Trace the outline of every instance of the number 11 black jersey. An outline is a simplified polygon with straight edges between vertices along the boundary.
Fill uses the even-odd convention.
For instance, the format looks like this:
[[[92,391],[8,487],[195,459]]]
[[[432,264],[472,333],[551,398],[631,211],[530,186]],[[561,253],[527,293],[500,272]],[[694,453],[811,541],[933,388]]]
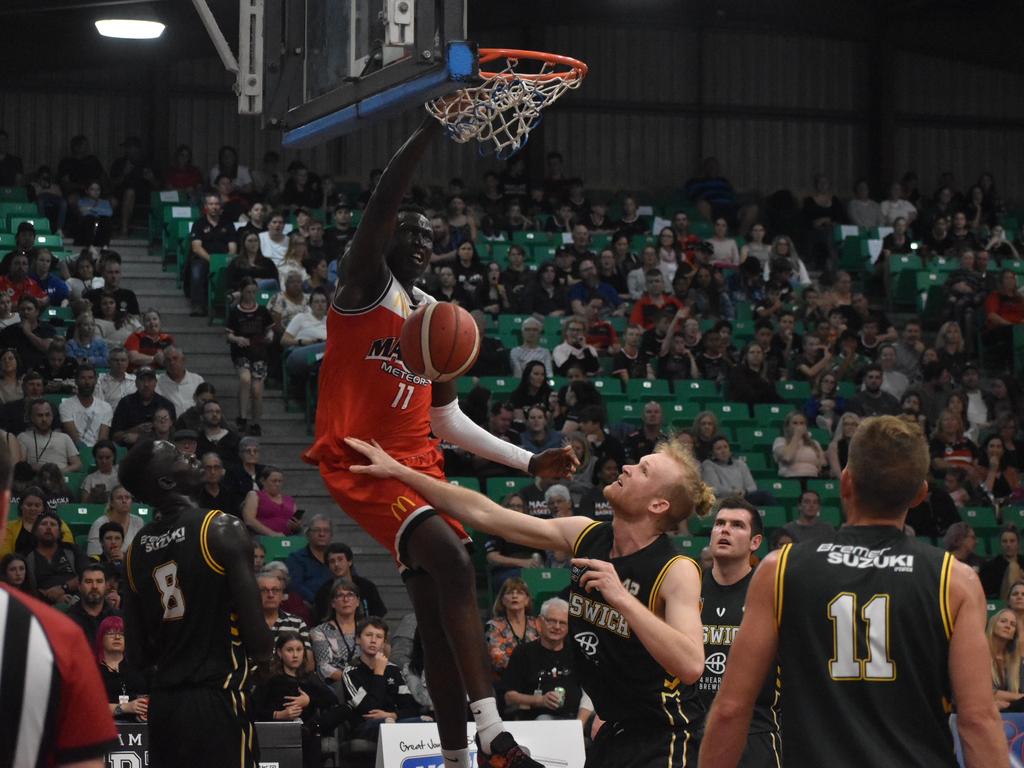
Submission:
[[[953,557],[890,526],[845,526],[828,543],[789,545],[780,550],[774,592],[781,672],[782,730],[787,764],[837,768],[867,766],[957,766],[948,721],[951,694],[948,666],[949,639],[953,628],[948,599]]]
[[[126,567],[129,589],[137,595],[145,628],[149,660],[156,664],[151,686],[154,690],[183,687],[208,686],[238,691],[245,685],[249,665],[236,624],[237,617],[231,604],[224,568],[212,555],[208,541],[208,529],[220,510],[184,512],[168,520],[156,519],[147,524],[134,539],[126,555]]]

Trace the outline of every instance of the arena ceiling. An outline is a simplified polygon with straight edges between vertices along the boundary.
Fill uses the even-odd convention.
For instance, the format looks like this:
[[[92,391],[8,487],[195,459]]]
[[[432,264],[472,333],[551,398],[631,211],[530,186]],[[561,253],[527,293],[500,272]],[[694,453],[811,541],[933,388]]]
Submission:
[[[1024,25],[1024,4],[1016,0],[729,0],[559,0],[517,0],[503,4],[494,0],[469,0],[470,31],[499,28],[524,30],[546,23],[563,23],[579,17],[610,24],[677,24],[681,28],[694,27],[740,29],[860,40],[1017,71],[1024,67],[1017,40]],[[190,0],[5,0],[0,6],[4,45],[0,49],[0,69],[6,78],[21,72],[85,67],[129,60],[138,64],[174,57],[214,56],[213,50]],[[169,26],[160,41],[145,43],[100,39],[92,26],[97,17],[148,9]],[[238,0],[208,0],[232,48],[237,46]]]

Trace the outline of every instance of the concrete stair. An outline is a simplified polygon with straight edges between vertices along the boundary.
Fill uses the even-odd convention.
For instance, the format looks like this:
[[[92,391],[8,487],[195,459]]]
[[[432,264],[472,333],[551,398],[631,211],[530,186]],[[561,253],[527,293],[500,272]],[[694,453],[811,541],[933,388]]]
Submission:
[[[389,622],[394,626],[412,607],[390,555],[341,511],[329,496],[316,468],[302,462],[300,455],[310,442],[301,412],[286,412],[280,389],[269,389],[265,392],[261,442],[263,459],[280,467],[285,472],[285,492],[295,497],[298,507],[306,510],[306,517],[319,512],[329,515],[335,523],[335,539],[346,542],[353,548],[359,573],[376,583],[389,610]],[[141,309],[154,308],[161,313],[163,329],[174,335],[177,345],[186,352],[188,368],[215,385],[227,420],[231,425],[238,414],[237,377],[230,359],[223,325],[209,325],[207,318],[189,318],[190,304],[176,283],[174,272],[163,271],[159,254],[152,253],[144,241],[138,239],[114,240],[111,247],[122,255],[124,285],[136,293]]]

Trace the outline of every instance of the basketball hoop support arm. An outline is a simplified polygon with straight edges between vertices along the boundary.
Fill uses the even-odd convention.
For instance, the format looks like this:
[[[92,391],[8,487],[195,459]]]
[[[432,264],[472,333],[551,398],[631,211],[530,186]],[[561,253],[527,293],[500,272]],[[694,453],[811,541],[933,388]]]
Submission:
[[[239,58],[236,59],[206,0],[191,0],[225,69],[236,77],[234,90],[238,98],[239,115],[261,115],[263,107],[263,30],[264,0],[239,0]]]
[[[220,29],[218,24],[209,7],[206,0],[191,0],[226,70],[234,74],[239,73],[239,65],[225,38]]]

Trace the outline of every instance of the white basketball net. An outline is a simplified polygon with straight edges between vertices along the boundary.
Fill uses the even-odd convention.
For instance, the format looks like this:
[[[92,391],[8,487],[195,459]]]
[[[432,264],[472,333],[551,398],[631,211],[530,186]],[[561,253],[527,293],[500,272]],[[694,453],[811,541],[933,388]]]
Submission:
[[[487,76],[481,85],[462,89],[451,95],[430,101],[425,104],[426,109],[443,124],[449,137],[459,143],[466,143],[474,139],[480,143],[479,151],[481,155],[495,154],[500,160],[515,155],[525,144],[530,131],[540,123],[543,110],[563,95],[567,90],[578,88],[583,78],[573,69],[555,73],[556,64],[544,61],[539,73],[524,75],[515,71],[519,59],[507,57],[505,69]]]

